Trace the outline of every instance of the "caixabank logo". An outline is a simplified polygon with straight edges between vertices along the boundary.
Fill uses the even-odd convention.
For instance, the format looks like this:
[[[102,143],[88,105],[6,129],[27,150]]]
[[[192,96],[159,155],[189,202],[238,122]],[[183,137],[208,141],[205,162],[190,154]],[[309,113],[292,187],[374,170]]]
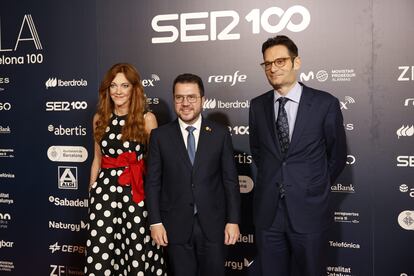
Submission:
[[[0,16],[0,22],[5,24],[0,24],[0,65],[12,65],[35,64],[41,64],[44,60],[43,54],[41,52],[43,48],[37,26],[31,14],[25,14],[22,16],[13,16],[11,21],[4,22]],[[23,48],[27,50],[26,54],[19,55],[15,54],[18,50],[20,54]],[[3,37],[6,33],[7,38]],[[7,28],[2,27],[7,25]]]
[[[45,81],[45,85],[46,89],[60,87],[84,87],[88,86],[88,82],[82,78],[77,79],[63,80],[59,78],[55,77],[50,77]]]

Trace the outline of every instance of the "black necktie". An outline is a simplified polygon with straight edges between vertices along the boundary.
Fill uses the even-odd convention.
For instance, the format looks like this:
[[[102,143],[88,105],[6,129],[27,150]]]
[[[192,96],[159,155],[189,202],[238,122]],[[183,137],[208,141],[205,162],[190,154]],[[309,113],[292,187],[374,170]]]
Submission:
[[[284,97],[280,97],[277,101],[279,102],[278,116],[276,121],[277,133],[282,153],[285,154],[288,150],[290,141],[289,140],[289,126],[288,122],[287,113],[285,109],[285,105],[286,103],[289,99]]]

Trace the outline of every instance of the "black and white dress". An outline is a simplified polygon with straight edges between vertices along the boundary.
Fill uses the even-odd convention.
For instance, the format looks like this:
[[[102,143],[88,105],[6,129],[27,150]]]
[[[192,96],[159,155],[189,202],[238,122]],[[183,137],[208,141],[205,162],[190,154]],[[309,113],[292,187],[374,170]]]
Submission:
[[[89,235],[87,241],[85,275],[94,276],[117,276],[121,275],[128,276],[167,275],[162,250],[150,237],[149,228],[147,221],[147,211],[143,201],[137,203],[132,200],[131,185],[120,185],[117,180],[126,167],[118,167],[116,168],[101,168],[97,180],[91,187],[89,203]],[[144,149],[143,145],[130,141],[122,142],[121,137],[122,127],[125,123],[126,116],[117,116],[113,114],[100,145],[103,157],[116,158],[125,152],[136,153],[137,161],[143,158]]]

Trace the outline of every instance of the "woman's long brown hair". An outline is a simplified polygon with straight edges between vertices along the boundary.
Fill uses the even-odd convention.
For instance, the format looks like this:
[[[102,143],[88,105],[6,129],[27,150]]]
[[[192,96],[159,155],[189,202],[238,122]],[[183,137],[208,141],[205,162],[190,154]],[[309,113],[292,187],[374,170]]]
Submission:
[[[147,141],[148,135],[145,130],[144,114],[146,110],[146,99],[141,81],[141,78],[135,67],[127,63],[119,63],[112,66],[105,75],[100,85],[99,92],[99,100],[96,113],[98,116],[94,131],[94,138],[97,143],[100,142],[108,125],[114,109],[114,103],[110,97],[109,90],[110,85],[115,77],[119,73],[123,73],[128,81],[132,84],[132,89],[130,98],[129,109],[126,119],[125,125],[122,128],[122,141],[130,140],[145,144]]]

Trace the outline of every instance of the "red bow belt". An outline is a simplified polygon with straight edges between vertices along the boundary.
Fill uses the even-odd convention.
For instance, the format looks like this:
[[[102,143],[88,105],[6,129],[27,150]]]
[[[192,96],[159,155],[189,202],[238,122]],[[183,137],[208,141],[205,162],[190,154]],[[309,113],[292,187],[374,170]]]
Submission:
[[[118,183],[123,186],[131,185],[132,190],[131,192],[133,201],[137,203],[141,202],[145,197],[144,193],[143,180],[143,176],[145,173],[145,165],[143,159],[137,160],[135,152],[124,152],[116,158],[109,157],[105,156],[102,157],[101,168],[116,168],[125,167],[124,171],[118,178]]]

